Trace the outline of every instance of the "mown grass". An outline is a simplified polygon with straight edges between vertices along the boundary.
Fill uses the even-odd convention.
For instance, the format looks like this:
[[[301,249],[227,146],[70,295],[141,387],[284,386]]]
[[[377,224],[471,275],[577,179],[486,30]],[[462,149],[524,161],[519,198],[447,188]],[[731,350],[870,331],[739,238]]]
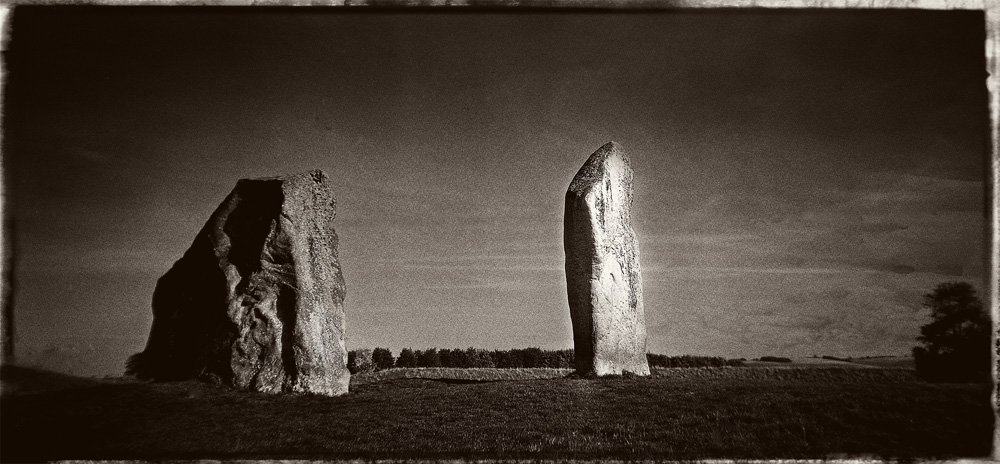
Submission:
[[[0,432],[3,438],[0,460],[12,462],[65,459],[310,458],[469,458],[631,459],[880,457],[885,458],[930,458],[983,457],[989,455],[993,421],[988,385],[924,383],[904,370],[858,369],[703,368],[657,370],[651,378],[512,380],[486,382],[416,379],[395,379],[354,383],[351,394],[335,398],[305,395],[272,395],[235,392],[192,382],[153,384],[119,381],[36,391],[27,385],[0,398]]]

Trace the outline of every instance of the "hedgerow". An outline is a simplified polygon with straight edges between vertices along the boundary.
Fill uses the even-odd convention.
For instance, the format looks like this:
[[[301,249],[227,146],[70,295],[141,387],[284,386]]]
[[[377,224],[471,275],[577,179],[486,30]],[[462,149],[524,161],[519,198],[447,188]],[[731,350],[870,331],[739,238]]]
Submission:
[[[368,355],[375,370],[384,370],[392,367],[421,368],[432,368],[436,367],[455,368],[575,368],[574,350],[545,350],[535,347],[505,350],[487,350],[470,347],[465,349],[441,349],[433,348],[421,350],[406,348],[401,350],[398,358],[394,358],[391,351],[385,348],[376,348]],[[672,356],[648,353],[647,360],[650,367],[672,368],[677,367],[710,367],[743,366],[742,360],[690,355]],[[358,354],[349,354],[350,359],[355,359]]]

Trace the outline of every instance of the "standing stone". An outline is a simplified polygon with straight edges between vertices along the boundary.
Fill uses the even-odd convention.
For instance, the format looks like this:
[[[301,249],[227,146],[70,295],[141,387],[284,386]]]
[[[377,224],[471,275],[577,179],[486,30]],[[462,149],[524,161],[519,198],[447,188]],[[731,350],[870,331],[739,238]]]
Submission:
[[[344,283],[337,255],[338,238],[333,226],[336,207],[327,176],[320,169],[305,173],[281,177],[241,180],[196,237],[192,246],[158,282],[153,297],[154,320],[146,349],[129,360],[127,371],[141,378],[163,380],[200,377],[238,388],[266,392],[307,392],[334,396],[348,392],[347,350],[345,346]]]
[[[573,179],[566,194],[564,225],[564,240],[568,294],[574,337],[576,367],[578,374],[621,374],[624,370],[640,375],[649,375],[649,369],[646,357],[646,339],[637,237],[631,225],[631,209],[633,198],[633,172],[626,156],[618,144],[610,142],[594,152]]]

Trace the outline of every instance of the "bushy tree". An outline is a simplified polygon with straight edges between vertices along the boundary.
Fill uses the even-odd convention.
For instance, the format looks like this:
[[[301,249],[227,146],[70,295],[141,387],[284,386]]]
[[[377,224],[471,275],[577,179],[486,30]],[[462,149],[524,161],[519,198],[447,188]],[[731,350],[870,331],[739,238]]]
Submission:
[[[496,367],[501,368],[509,368],[513,367],[511,358],[510,351],[506,350],[495,350],[491,353],[491,357]]]
[[[465,350],[458,349],[454,350],[457,354],[457,355],[461,360],[461,365],[456,367],[472,368],[476,367],[480,367],[478,364],[478,354],[475,348],[470,347]]]
[[[356,374],[369,372],[373,372],[375,368],[373,361],[373,351],[368,349],[362,349],[358,350],[352,350],[348,352],[348,369],[351,374]]]
[[[929,380],[940,381],[989,381],[991,361],[991,321],[971,284],[963,282],[940,283],[931,293],[924,295],[924,307],[930,309],[932,321],[921,327],[921,335],[916,339],[924,345],[913,349],[914,360],[918,374]]]
[[[452,350],[448,349],[440,349],[439,352],[439,359],[442,367],[455,367],[454,365],[455,361],[452,356]]]
[[[392,368],[394,365],[394,359],[391,351],[385,348],[374,348],[372,355],[372,361],[375,366],[376,370],[383,370]]]
[[[540,349],[535,347],[531,347],[523,350],[519,350],[521,354],[522,367],[529,368],[541,367],[542,353]]]
[[[410,368],[417,366],[417,359],[413,350],[409,348],[405,348],[401,350],[400,354],[395,363],[396,367]]]
[[[460,349],[445,349],[439,351],[439,356],[443,367],[463,368],[468,367],[468,361],[464,351]]]
[[[575,355],[573,349],[567,349],[558,351],[558,363],[557,368],[575,368]]]
[[[490,368],[497,367],[490,353],[483,350],[476,349],[472,347],[465,350],[464,355],[467,367],[480,368]]]
[[[712,357],[685,355],[679,356],[668,356],[660,354],[647,353],[647,360],[650,367],[678,368],[703,367],[743,366],[743,360],[737,359],[727,359],[720,357]]]
[[[432,348],[427,350],[417,352],[417,367],[441,367],[441,361],[437,348]]]

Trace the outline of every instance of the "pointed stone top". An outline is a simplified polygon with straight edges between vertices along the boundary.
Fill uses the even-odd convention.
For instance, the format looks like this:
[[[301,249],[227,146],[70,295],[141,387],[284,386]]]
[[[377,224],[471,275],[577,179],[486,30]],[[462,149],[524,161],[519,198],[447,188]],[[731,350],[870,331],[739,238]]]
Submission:
[[[603,177],[604,173],[609,170],[609,164],[623,164],[630,177],[631,172],[630,163],[628,158],[620,144],[613,141],[609,141],[592,154],[576,174],[569,187],[569,191],[579,194],[598,181]]]
[[[620,144],[614,141],[609,141],[609,142],[602,146],[598,151],[605,150],[620,150],[622,149]]]
[[[297,188],[305,188],[308,186],[324,186],[329,187],[329,179],[325,172],[319,169],[314,169],[309,171],[292,175],[283,176],[278,178],[280,180],[285,184]]]
[[[328,177],[322,169],[313,169],[311,170],[294,174],[287,174],[268,177],[264,177],[240,179],[239,182],[248,181],[252,182],[257,181],[281,181],[285,182],[292,181],[310,181],[318,183],[322,183],[328,180]]]
[[[245,193],[248,189],[253,190],[278,188],[287,196],[297,195],[295,193],[315,192],[313,193],[324,192],[323,196],[330,196],[333,203],[329,178],[320,168],[294,174],[286,174],[268,177],[246,178],[238,180],[234,191],[239,191]]]

